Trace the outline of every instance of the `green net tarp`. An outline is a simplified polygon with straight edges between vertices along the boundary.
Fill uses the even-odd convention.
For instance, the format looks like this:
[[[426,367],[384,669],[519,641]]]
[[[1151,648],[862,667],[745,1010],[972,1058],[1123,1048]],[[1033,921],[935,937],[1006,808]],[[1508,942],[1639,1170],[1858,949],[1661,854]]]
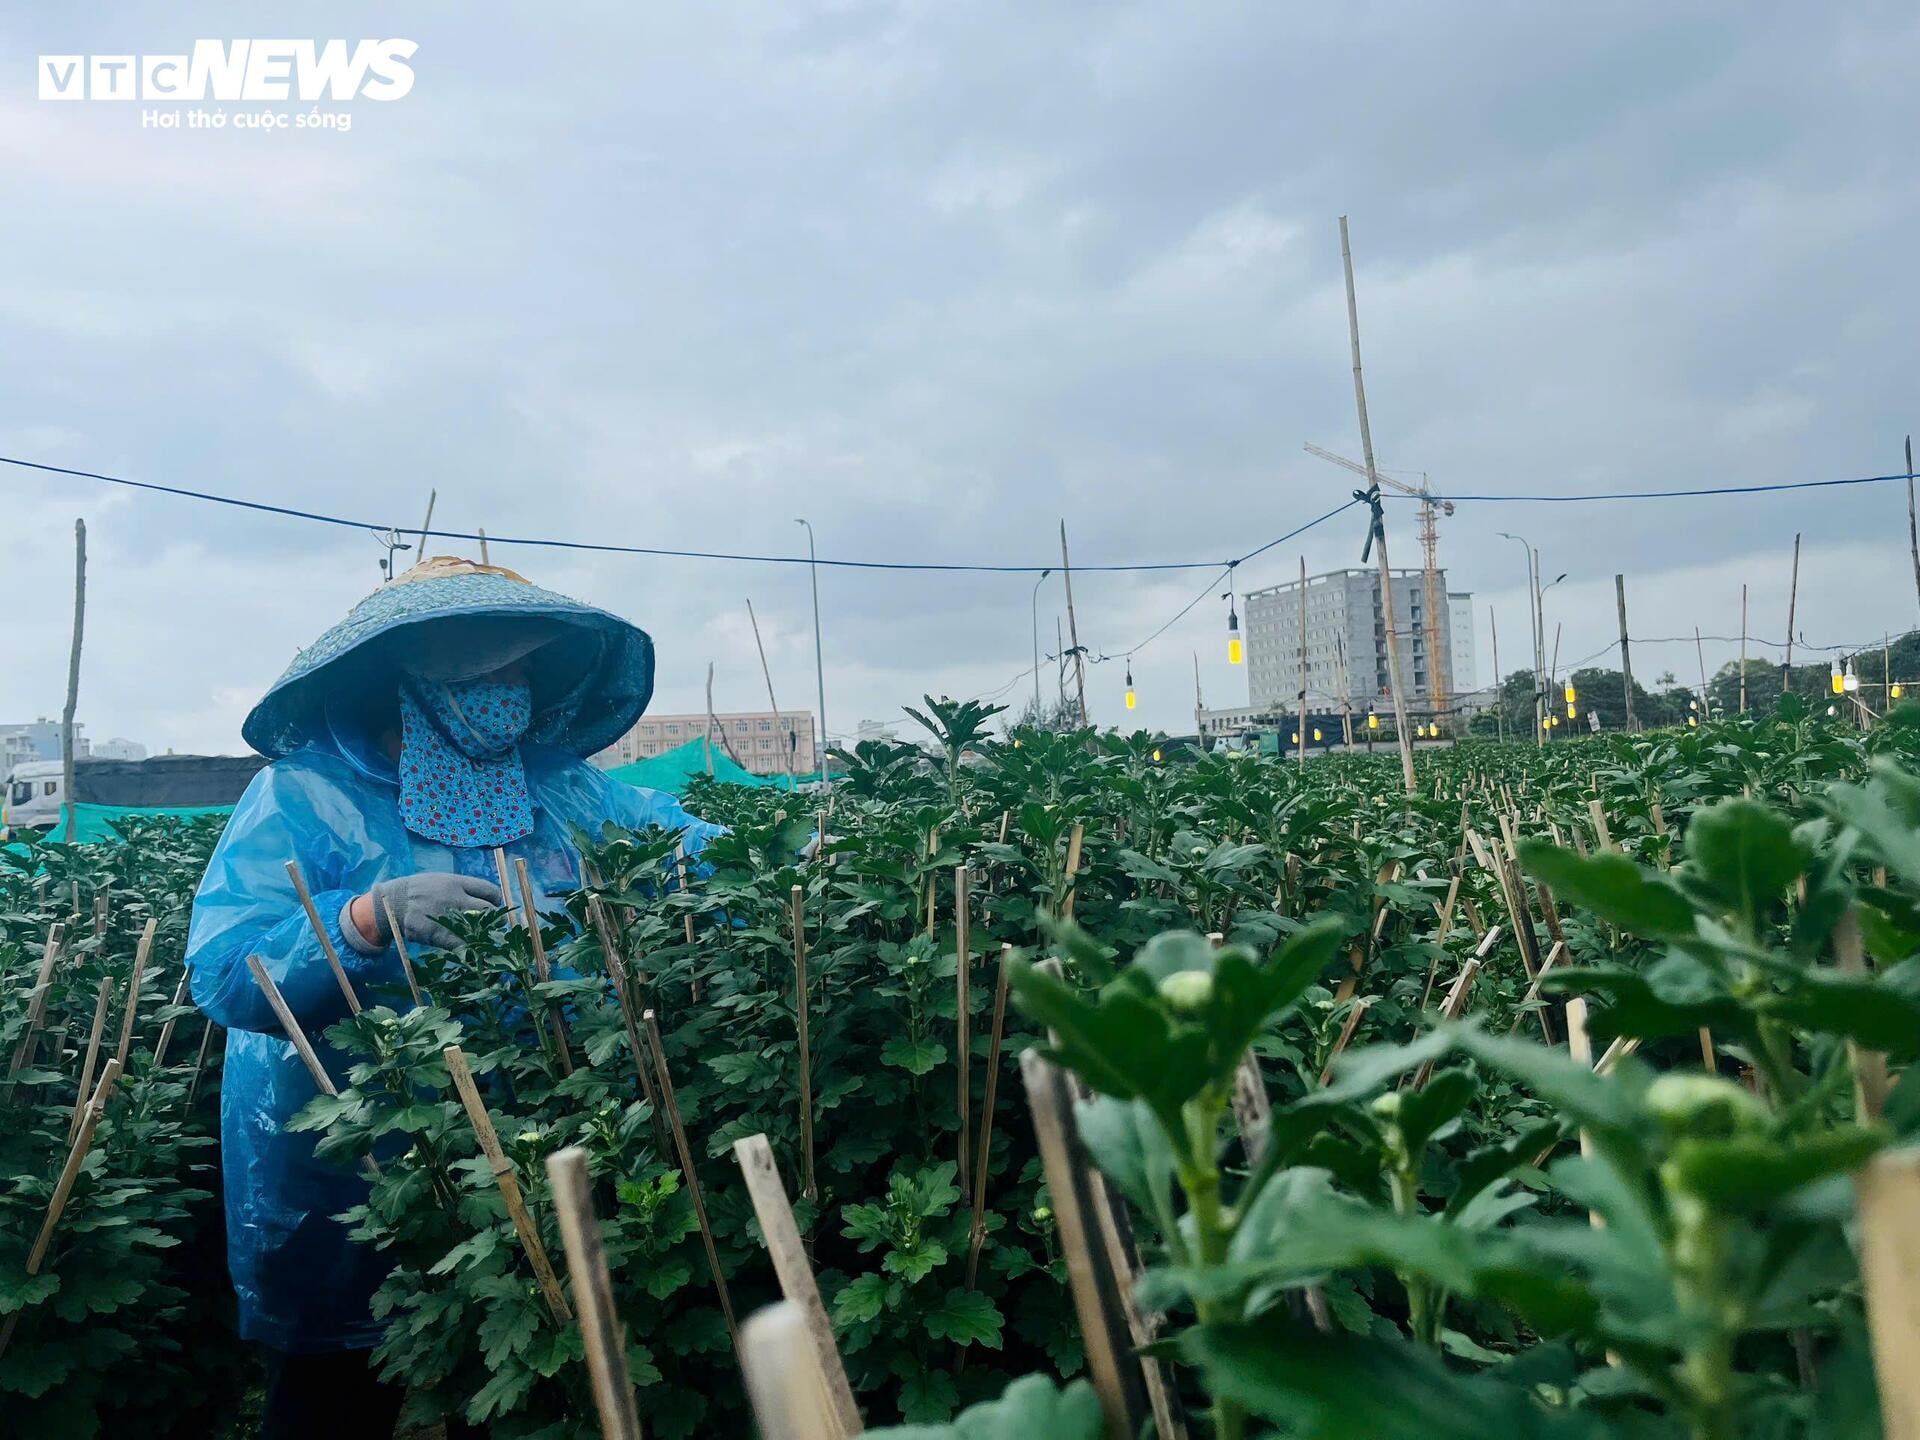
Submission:
[[[606,771],[610,777],[630,785],[683,795],[691,779],[709,774],[709,744],[702,738],[697,738],[659,756],[639,761]],[[757,776],[732,760],[720,747],[712,747],[711,774],[716,781],[754,787],[778,786],[786,789],[792,782],[786,777]]]
[[[113,829],[112,821],[124,816],[164,816],[185,819],[206,815],[230,815],[234,806],[120,806],[82,803],[74,807],[74,827],[80,842],[114,842],[123,838]],[[62,841],[72,839],[66,832],[64,811],[62,817],[47,833],[47,839]]]

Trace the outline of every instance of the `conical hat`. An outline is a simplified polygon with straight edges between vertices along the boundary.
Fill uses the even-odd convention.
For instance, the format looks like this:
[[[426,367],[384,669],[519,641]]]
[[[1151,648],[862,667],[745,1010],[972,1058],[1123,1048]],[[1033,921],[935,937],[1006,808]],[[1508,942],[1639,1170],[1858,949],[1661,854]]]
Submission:
[[[635,625],[607,612],[533,585],[511,570],[446,555],[424,560],[361,600],[342,621],[301,652],[248,716],[241,731],[249,746],[276,759],[329,732],[327,704],[340,698],[389,692],[404,667],[454,679],[527,657],[536,715],[530,735],[584,757],[603,749],[627,731],[645,710],[653,690],[654,654],[652,639]]]

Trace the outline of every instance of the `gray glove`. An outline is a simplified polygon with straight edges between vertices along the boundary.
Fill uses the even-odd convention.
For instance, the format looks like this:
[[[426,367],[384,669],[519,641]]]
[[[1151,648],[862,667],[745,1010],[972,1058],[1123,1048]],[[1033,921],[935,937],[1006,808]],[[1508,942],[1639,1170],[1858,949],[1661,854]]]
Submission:
[[[437,921],[441,915],[498,908],[504,903],[498,885],[482,879],[444,872],[422,872],[379,883],[369,893],[374,912],[379,944],[383,947],[392,941],[388,916],[388,905],[405,938],[438,949],[452,949],[460,943],[458,937]]]

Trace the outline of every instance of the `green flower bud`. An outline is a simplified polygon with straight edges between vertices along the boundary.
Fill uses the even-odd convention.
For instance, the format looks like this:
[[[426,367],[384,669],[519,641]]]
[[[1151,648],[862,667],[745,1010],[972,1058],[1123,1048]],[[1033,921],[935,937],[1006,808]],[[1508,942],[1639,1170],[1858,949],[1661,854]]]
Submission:
[[[1184,1015],[1197,1015],[1205,1010],[1210,1001],[1213,987],[1213,975],[1204,971],[1180,971],[1166,977],[1159,982],[1158,993],[1176,1013]]]
[[[1370,1107],[1373,1114],[1385,1120],[1395,1120],[1401,1107],[1401,1094],[1397,1091],[1389,1091],[1375,1098]]]
[[[1702,1138],[1724,1138],[1763,1127],[1769,1118],[1765,1105],[1738,1084],[1717,1076],[1679,1072],[1661,1075],[1649,1085],[1646,1095],[1647,1108],[1672,1135]]]

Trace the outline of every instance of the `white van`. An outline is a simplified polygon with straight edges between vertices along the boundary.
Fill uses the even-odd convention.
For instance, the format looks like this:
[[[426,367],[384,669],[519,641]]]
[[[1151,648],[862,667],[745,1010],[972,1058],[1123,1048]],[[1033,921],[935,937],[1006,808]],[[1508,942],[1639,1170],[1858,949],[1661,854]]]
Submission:
[[[4,803],[0,803],[0,833],[19,827],[46,828],[58,822],[63,796],[64,767],[60,760],[35,760],[18,763],[6,778]]]

